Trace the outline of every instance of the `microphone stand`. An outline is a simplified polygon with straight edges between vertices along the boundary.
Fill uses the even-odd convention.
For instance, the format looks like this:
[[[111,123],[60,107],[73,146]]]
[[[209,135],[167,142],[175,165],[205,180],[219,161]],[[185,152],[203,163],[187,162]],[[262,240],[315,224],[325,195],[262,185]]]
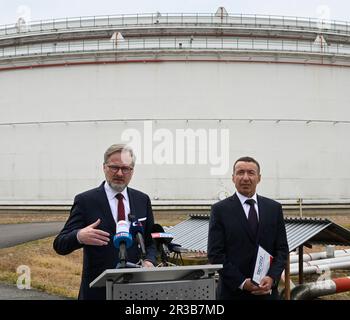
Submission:
[[[121,242],[120,244],[119,253],[119,262],[116,268],[118,269],[121,268],[126,268],[127,259],[126,248],[125,242]]]
[[[141,252],[140,255],[140,259],[142,262],[145,258],[146,256],[146,250],[144,241],[143,236],[140,232],[137,232],[136,237],[137,243],[138,241],[138,246]]]
[[[143,235],[139,230],[137,230],[135,236],[136,242],[137,242],[140,253],[140,258],[136,265],[137,267],[141,267],[143,266],[143,262],[146,256],[146,251],[145,244],[144,240]],[[138,222],[136,219],[135,215],[129,213],[128,217],[131,224]]]
[[[169,258],[169,250],[165,244],[164,243],[160,243],[158,248],[160,249],[161,257],[161,262],[157,267],[175,266],[177,266],[176,265],[172,263],[168,260]]]
[[[138,265],[130,262],[127,262],[127,257],[126,246],[125,242],[121,242],[120,244],[119,253],[119,262],[116,267],[116,269],[131,268],[139,268],[142,267]]]

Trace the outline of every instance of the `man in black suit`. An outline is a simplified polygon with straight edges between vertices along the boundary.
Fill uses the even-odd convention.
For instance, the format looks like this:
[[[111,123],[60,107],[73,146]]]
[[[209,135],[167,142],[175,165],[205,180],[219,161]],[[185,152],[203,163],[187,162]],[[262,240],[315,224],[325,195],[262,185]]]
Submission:
[[[89,283],[107,269],[115,269],[119,261],[119,251],[113,246],[113,237],[116,232],[116,223],[122,219],[130,223],[129,219],[133,216],[135,220],[146,218],[143,222],[146,251],[146,256],[142,263],[144,267],[153,267],[156,261],[156,250],[151,237],[151,232],[154,222],[150,199],[146,194],[131,188],[127,187],[132,177],[135,163],[135,156],[131,148],[123,144],[116,144],[107,149],[104,155],[103,168],[106,180],[98,187],[80,194],[76,196],[68,219],[64,227],[54,241],[53,246],[57,254],[66,255],[77,249],[83,248],[83,264],[82,279],[79,294],[79,299],[106,299],[106,288],[89,288]],[[128,262],[137,263],[140,258],[140,252],[135,242],[127,251]]]
[[[256,194],[256,187],[261,178],[259,162],[250,157],[241,157],[234,163],[232,179],[237,191],[234,195],[213,205],[210,218],[208,240],[208,259],[211,264],[223,264],[223,268],[220,272],[217,294],[217,299],[232,300],[265,300],[278,299],[277,286],[286,263],[289,252],[281,204],[275,201]],[[259,245],[274,257],[266,276],[262,278],[260,284],[253,284],[252,279]]]

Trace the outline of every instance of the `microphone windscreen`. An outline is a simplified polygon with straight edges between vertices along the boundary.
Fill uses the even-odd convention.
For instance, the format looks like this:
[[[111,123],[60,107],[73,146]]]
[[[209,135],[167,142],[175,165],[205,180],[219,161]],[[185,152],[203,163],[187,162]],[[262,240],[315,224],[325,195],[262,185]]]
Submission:
[[[152,228],[152,231],[150,232],[155,233],[163,233],[164,231],[163,227],[159,224],[154,224]]]
[[[127,248],[130,248],[132,244],[132,236],[129,231],[129,223],[126,222],[126,221],[120,220],[122,221],[118,221],[116,228],[117,230],[115,235],[113,239],[114,246],[119,249],[121,243],[125,243]]]
[[[170,243],[169,242],[168,247],[170,251],[170,252],[181,253],[187,253],[188,251],[187,249],[183,248],[182,247],[180,244],[173,243]]]

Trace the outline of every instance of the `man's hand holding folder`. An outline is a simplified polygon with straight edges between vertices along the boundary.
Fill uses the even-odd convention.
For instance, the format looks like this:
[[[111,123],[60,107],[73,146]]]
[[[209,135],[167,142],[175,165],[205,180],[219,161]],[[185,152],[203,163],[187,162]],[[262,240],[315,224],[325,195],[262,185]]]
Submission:
[[[260,295],[271,294],[271,289],[273,284],[273,280],[271,277],[267,276],[265,276],[261,281],[258,287],[257,285],[255,289],[250,292],[255,295]]]
[[[273,284],[273,279],[269,276],[267,276],[273,257],[265,250],[260,246],[259,246],[257,254],[256,262],[253,277],[251,282],[257,287],[250,292],[253,294],[258,295],[271,294],[271,288]]]
[[[273,279],[271,277],[267,276],[266,275],[261,281],[259,285],[254,284],[251,279],[247,278],[245,282],[243,288],[244,290],[249,292],[255,295],[263,295],[270,294],[271,292],[271,288],[273,283]]]

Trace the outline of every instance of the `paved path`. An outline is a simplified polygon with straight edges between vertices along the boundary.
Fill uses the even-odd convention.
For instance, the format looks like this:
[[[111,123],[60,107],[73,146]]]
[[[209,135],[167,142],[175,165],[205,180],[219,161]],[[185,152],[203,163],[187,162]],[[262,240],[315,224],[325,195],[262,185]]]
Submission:
[[[6,224],[0,225],[0,248],[10,247],[27,242],[56,235],[62,228],[64,224],[63,222],[52,222],[46,223],[36,223],[14,224]],[[0,283],[0,300],[65,300],[68,298],[48,294],[34,289],[27,290],[25,289],[22,290],[13,285],[11,285]]]
[[[13,285],[9,285],[0,283],[0,300],[69,300],[68,298],[52,295],[33,289],[28,289],[30,290],[24,289],[22,290]]]
[[[46,222],[44,223],[36,223],[14,224],[6,224],[0,225],[0,248],[4,248],[14,246],[22,243],[52,236],[56,235],[62,228],[65,222]]]

